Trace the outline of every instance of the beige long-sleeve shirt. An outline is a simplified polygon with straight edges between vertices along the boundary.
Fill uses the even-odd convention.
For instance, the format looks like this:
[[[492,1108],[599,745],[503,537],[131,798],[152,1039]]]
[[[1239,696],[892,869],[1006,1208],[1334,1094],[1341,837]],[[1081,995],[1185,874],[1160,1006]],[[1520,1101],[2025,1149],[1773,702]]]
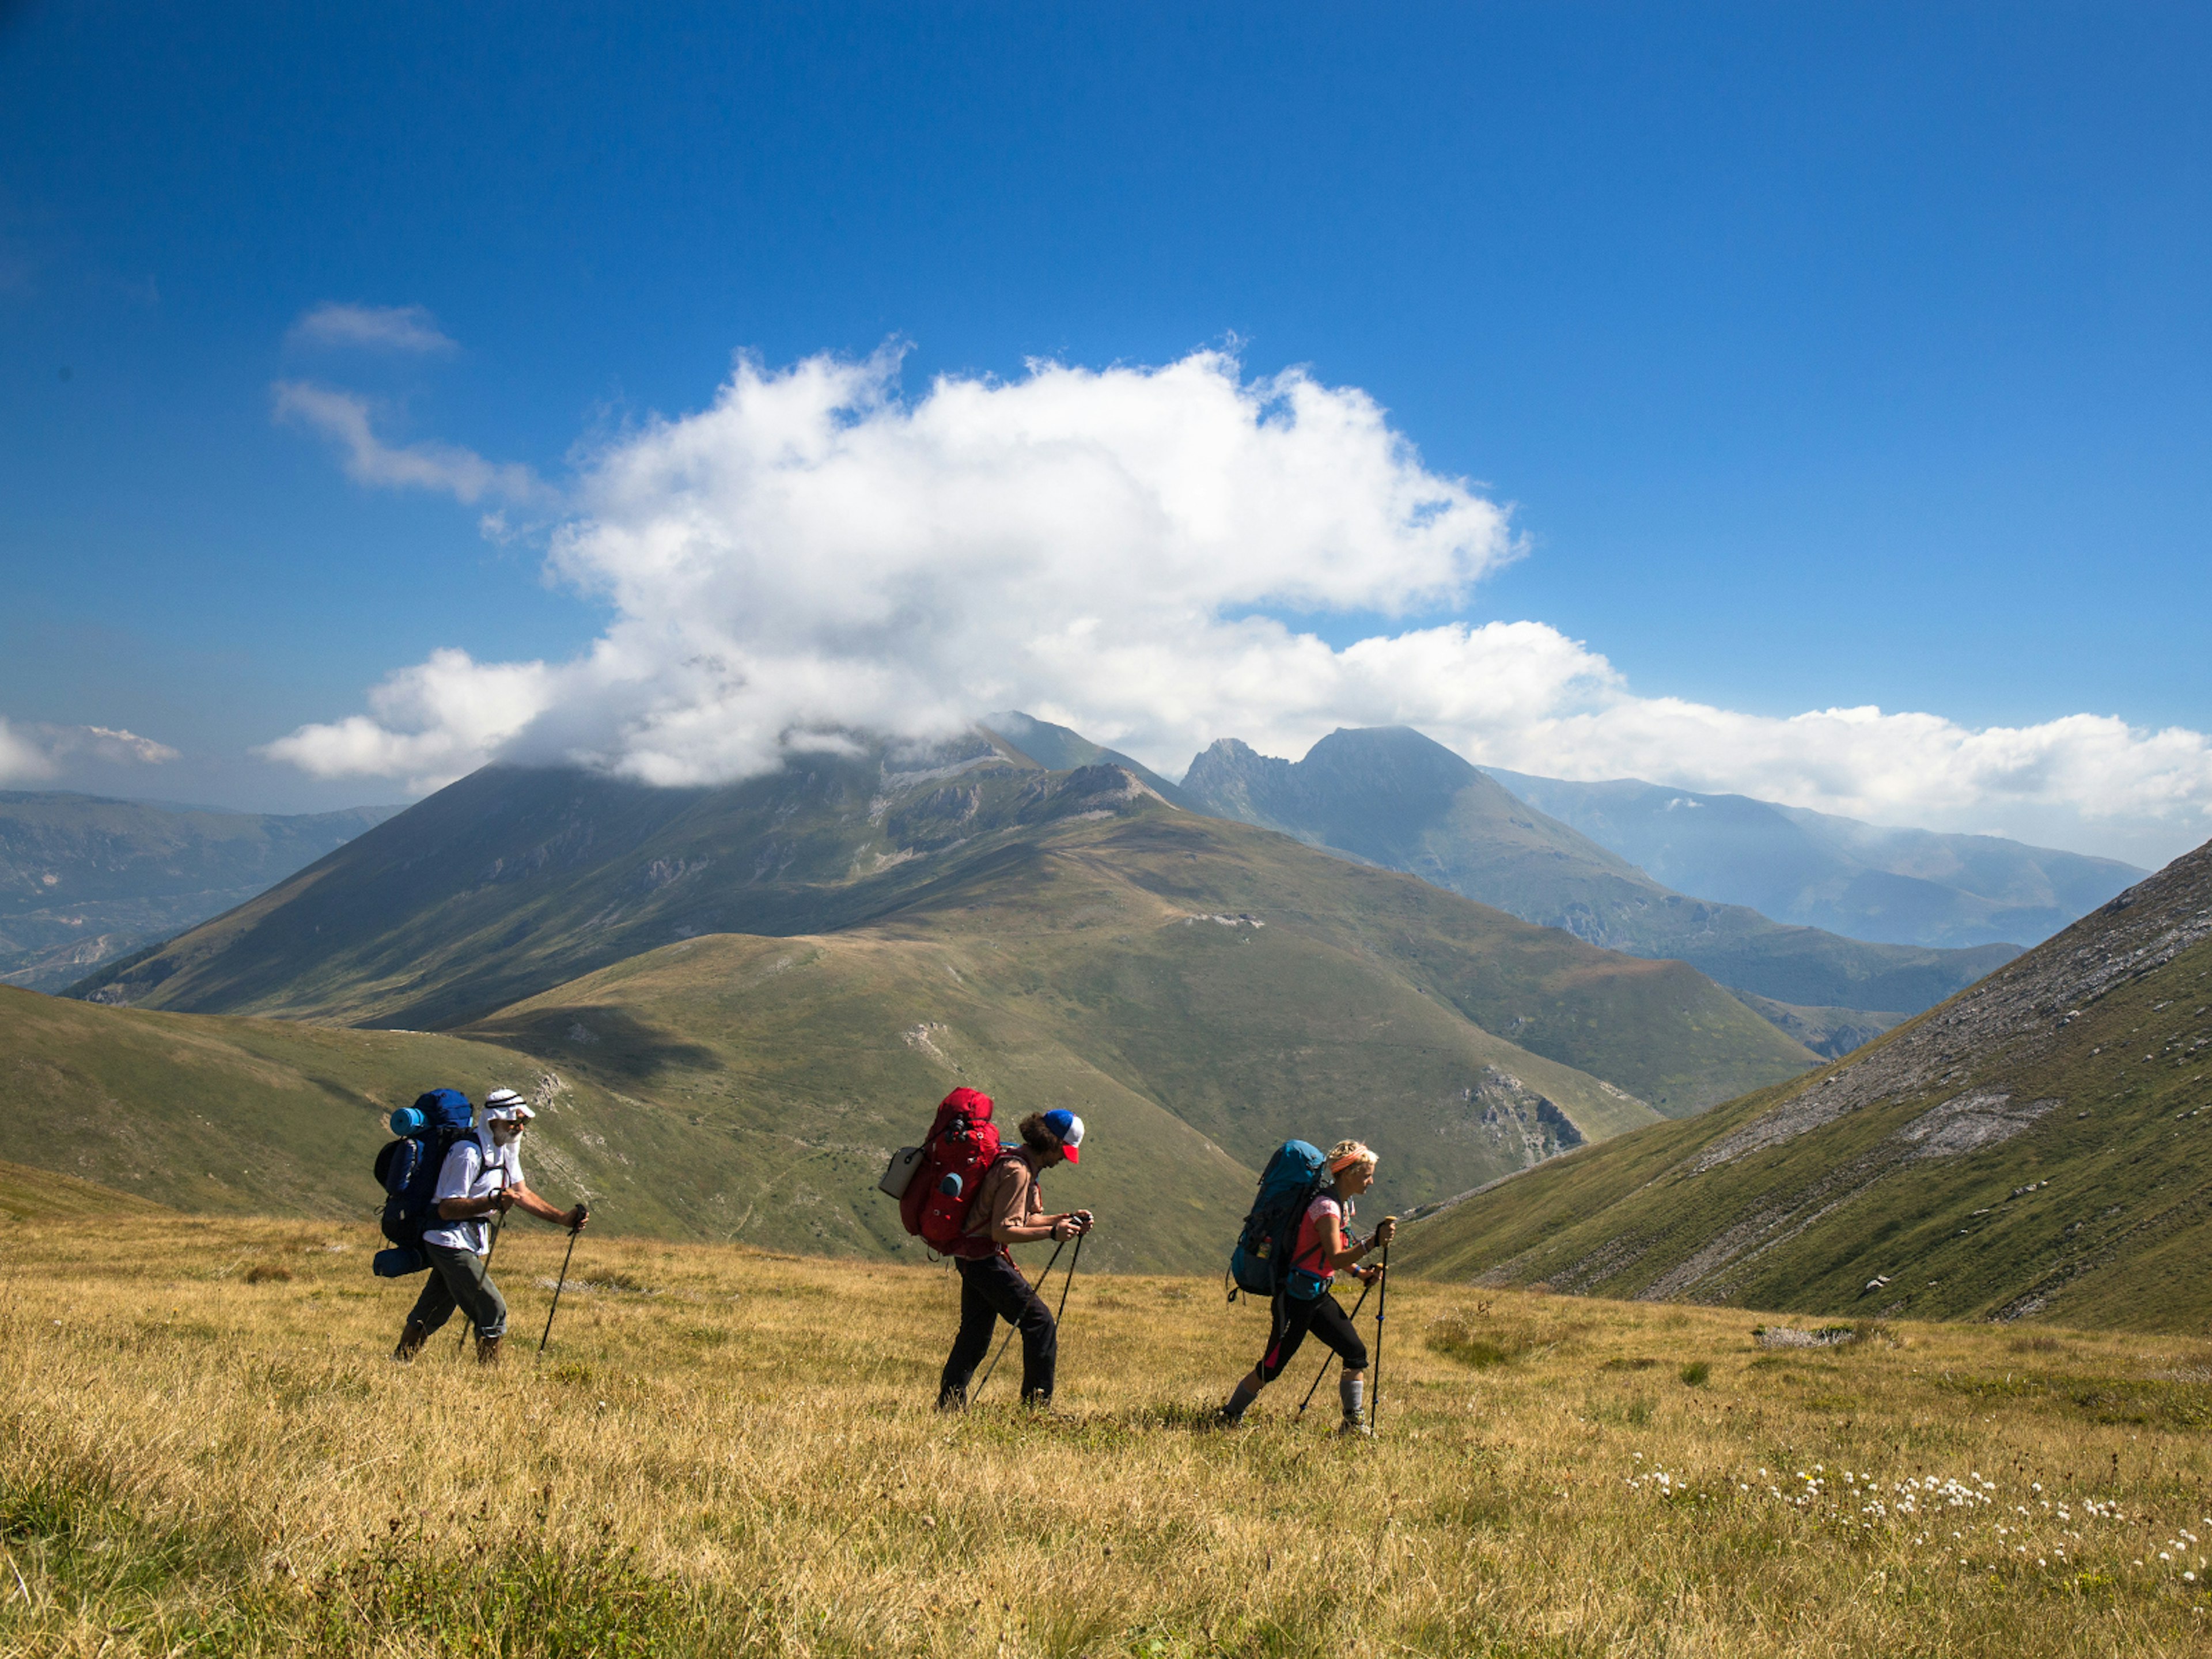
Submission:
[[[1031,1154],[1024,1146],[1012,1157],[999,1159],[985,1174],[963,1237],[1004,1245],[1009,1242],[1004,1231],[1009,1227],[1042,1225],[1046,1213],[1042,1202],[1041,1181]]]

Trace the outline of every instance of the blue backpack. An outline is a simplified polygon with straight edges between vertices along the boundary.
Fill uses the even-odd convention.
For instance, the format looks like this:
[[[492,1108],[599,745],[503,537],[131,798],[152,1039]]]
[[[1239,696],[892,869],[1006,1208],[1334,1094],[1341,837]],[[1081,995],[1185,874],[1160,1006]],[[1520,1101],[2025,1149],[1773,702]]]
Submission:
[[[397,1137],[380,1150],[374,1162],[375,1176],[386,1194],[381,1218],[381,1231],[394,1248],[376,1253],[371,1266],[378,1276],[398,1278],[423,1270],[430,1264],[423,1249],[423,1231],[435,1220],[434,1192],[444,1160],[454,1144],[471,1132],[473,1107],[465,1095],[452,1089],[436,1089],[420,1096],[413,1106],[393,1112],[390,1125]]]
[[[1262,1173],[1255,1200],[1244,1222],[1231,1258],[1230,1275],[1235,1283],[1227,1297],[1232,1303],[1239,1291],[1270,1298],[1286,1281],[1298,1224],[1313,1200],[1329,1179],[1325,1155],[1311,1143],[1291,1139],[1273,1153]]]

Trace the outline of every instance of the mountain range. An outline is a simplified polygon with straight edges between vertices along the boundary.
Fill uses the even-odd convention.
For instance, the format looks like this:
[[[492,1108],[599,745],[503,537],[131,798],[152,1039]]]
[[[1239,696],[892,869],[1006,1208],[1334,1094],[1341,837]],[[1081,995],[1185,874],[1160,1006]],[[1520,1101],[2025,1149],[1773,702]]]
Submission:
[[[1194,760],[1181,784],[1183,797],[1197,809],[1272,828],[1424,880],[1626,954],[1690,963],[1817,1052],[1836,1055],[1972,982],[2017,952],[2002,943],[1958,951],[1872,943],[1774,921],[1753,910],[1674,892],[1621,857],[1527,804],[1456,754],[1408,727],[1340,730],[1319,741],[1300,762],[1261,756],[1237,739],[1219,740]]]
[[[75,793],[0,792],[0,982],[57,991],[107,963],[237,906],[401,809],[367,807],[312,815],[258,815],[103,799]]]
[[[2148,873],[2118,860],[2038,848],[1999,837],[1886,827],[1736,795],[1701,793],[1634,780],[1569,782],[1485,768],[1515,796],[1679,890],[1758,910],[1776,921],[1827,929],[1856,939],[1943,947],[2039,943]]]
[[[875,1251],[903,1242],[869,1194],[882,1158],[954,1081],[1006,1091],[1019,1106],[1069,1104],[1101,1126],[1096,1191],[1131,1179],[1146,1209],[1240,1212],[1257,1164],[1292,1129],[1364,1137],[1385,1153],[1383,1202],[1433,1198],[1662,1116],[1692,1112],[1815,1065],[1815,1056],[1686,964],[1634,959],[1279,834],[1177,808],[1134,769],[1109,762],[1048,769],[1002,736],[984,730],[948,744],[799,756],[782,772],[721,789],[665,790],[580,772],[488,768],[375,827],[252,901],[76,988],[105,1013],[244,1016],[262,1034],[316,1025],[440,1031],[643,1115],[684,1147],[682,1182],[712,1192],[676,1208],[702,1232]],[[42,1161],[13,1137],[0,1114],[0,1157]],[[1175,1229],[1122,1259],[1159,1262]]]
[[[2212,1285],[2199,1269],[2212,1237],[2212,844],[2208,842],[1963,993],[1839,1062],[1685,1122],[1660,1125],[1562,1158],[1446,1206],[1409,1228],[1401,1251],[1415,1270],[1495,1284],[1544,1284],[1555,1291],[1883,1317],[2050,1320],[2071,1325],[2200,1331],[2212,1314]]]

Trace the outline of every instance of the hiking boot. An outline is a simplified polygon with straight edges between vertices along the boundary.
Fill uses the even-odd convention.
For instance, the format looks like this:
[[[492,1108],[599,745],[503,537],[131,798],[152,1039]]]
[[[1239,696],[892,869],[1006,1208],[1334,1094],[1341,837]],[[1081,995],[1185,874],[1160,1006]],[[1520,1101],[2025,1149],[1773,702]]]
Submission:
[[[1207,1426],[1218,1431],[1231,1431],[1246,1427],[1244,1414],[1241,1413],[1232,1413],[1225,1406],[1217,1409],[1208,1420]]]
[[[503,1337],[500,1335],[485,1336],[480,1334],[477,1340],[477,1359],[480,1366],[495,1366],[499,1364]]]
[[[1340,1437],[1371,1437],[1373,1432],[1368,1424],[1358,1419],[1347,1418],[1341,1421],[1338,1433]]]
[[[940,1413],[954,1413],[963,1412],[968,1406],[965,1389],[958,1389],[942,1392],[936,1403],[935,1409]]]
[[[410,1320],[405,1325],[402,1336],[392,1354],[394,1363],[410,1363],[425,1345],[430,1334],[429,1329],[422,1323]]]

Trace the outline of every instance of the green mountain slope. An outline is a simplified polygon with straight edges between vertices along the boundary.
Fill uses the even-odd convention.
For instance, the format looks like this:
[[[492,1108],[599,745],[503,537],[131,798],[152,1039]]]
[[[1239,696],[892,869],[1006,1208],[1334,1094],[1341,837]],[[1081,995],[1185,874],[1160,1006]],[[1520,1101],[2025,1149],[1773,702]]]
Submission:
[[[1275,828],[1425,879],[1542,925],[1564,928],[1595,944],[1641,957],[1678,959],[1754,1000],[1752,1006],[1833,1054],[1843,1039],[1888,1026],[1959,990],[2017,953],[2002,944],[1965,951],[1869,944],[1812,928],[1784,926],[1741,906],[1710,902],[1665,889],[1631,864],[1517,799],[1480,770],[1419,733],[1403,727],[1335,732],[1297,763],[1260,756],[1237,740],[1222,740],[1195,759],[1182,786],[1188,799],[1204,810]]]
[[[2212,845],[2208,843],[1963,994],[1829,1069],[1727,1105],[1692,1122],[1658,1126],[1567,1157],[1453,1206],[1408,1230],[1402,1257],[1417,1272],[1614,1296],[1922,1318],[2048,1318],[2065,1324],[2199,1330],[2212,1314],[2212,1285],[2198,1269],[2212,1238]]]
[[[86,1181],[23,1164],[0,1162],[0,1227],[86,1221],[98,1222],[110,1218],[159,1218],[167,1207]]]
[[[1943,947],[2039,943],[2148,873],[2120,861],[2025,845],[2005,838],[1895,829],[1729,794],[1707,794],[1632,780],[1580,784],[1490,769],[1483,769],[1514,794],[1672,887],[1756,909],[1782,921],[1826,928],[1855,939]]]
[[[1456,1191],[1559,1149],[1656,1120],[1652,1110],[1622,1091],[1493,1036],[1456,1011],[1432,976],[1340,945],[1260,866],[1247,875],[1277,890],[1267,915],[1220,921],[1158,890],[1206,840],[1153,814],[1044,846],[1018,845],[962,884],[958,906],[919,906],[835,935],[775,939],[719,935],[662,947],[503,1011],[465,1029],[557,1057],[566,1072],[672,1101],[805,1100],[807,1132],[850,1118],[878,1121],[885,1103],[927,1101],[965,1081],[1030,1110],[1069,1106],[1092,1123],[1091,1168],[1109,1183],[1138,1139],[1171,1152],[1182,1175],[1173,1182],[1147,1176],[1142,1212],[1191,1205],[1209,1217],[1214,1244],[1249,1201],[1252,1171],[1287,1134],[1364,1137],[1384,1154],[1385,1193],[1412,1201]],[[1240,832],[1263,855],[1276,839]]]
[[[1688,968],[1629,959],[1522,922],[1420,882],[1347,863],[1281,836],[1174,809],[1126,770],[1106,765],[1055,774],[981,738],[938,754],[808,758],[779,775],[719,791],[664,791],[571,773],[489,769],[420,804],[253,902],[86,988],[99,999],[201,1012],[244,1012],[385,1025],[454,1026],[674,939],[713,933],[826,934],[870,921],[971,911],[1026,858],[1075,848],[1193,914],[1253,915],[1328,946],[1341,962],[1377,961],[1414,995],[1440,998],[1458,1018],[1674,1114],[1693,1110],[1810,1064],[1809,1054]],[[1316,1015],[1334,993],[1324,975],[1298,989],[1300,1013]],[[1011,927],[1038,894],[1027,889],[1000,908]]]
[[[274,816],[224,812],[57,793],[0,792],[0,981],[53,991],[153,940],[167,938],[246,901],[400,809],[371,807],[313,815]]]
[[[184,1210],[373,1219],[381,1200],[370,1170],[389,1110],[430,1086],[455,1085],[477,1100],[501,1083],[523,1089],[541,1108],[523,1155],[532,1182],[554,1198],[587,1194],[609,1231],[741,1241],[777,1249],[845,1254],[915,1253],[890,1202],[872,1189],[892,1147],[910,1137],[947,1085],[924,1055],[905,1067],[866,1058],[875,1036],[902,1050],[897,1031],[824,1024],[826,1047],[791,1048],[781,1068],[752,1052],[738,1057],[592,1004],[594,1042],[551,1031],[556,1050],[586,1049],[592,1063],[572,1068],[483,1036],[357,1030],[281,1021],[108,1008],[0,988],[0,1157]],[[1024,1085],[1028,1064],[1101,1123],[1099,1156],[1054,1178],[1054,1200],[1117,1211],[1124,1220],[1086,1252],[1086,1262],[1139,1271],[1206,1266],[1218,1253],[1224,1207],[1241,1216],[1255,1177],[1182,1125],[1014,1030],[994,1029],[1014,1058],[984,1047],[985,1072]],[[701,941],[709,955],[771,941]]]

